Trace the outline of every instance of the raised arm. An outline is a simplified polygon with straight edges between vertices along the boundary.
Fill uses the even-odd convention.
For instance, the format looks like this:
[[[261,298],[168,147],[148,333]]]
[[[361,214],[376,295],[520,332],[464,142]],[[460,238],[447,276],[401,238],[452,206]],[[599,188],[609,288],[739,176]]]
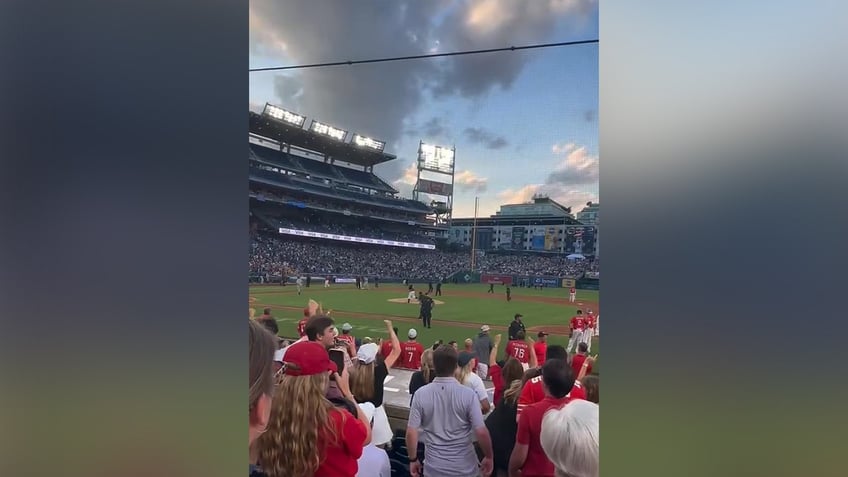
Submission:
[[[587,356],[582,365],[576,380],[581,382],[587,373],[589,366],[596,362],[598,355],[593,357],[591,356]]]
[[[529,362],[529,368],[534,368],[538,366],[538,361],[537,356],[535,350],[535,341],[530,336],[526,336],[526,341],[529,347],[529,355],[530,353]]]
[[[385,364],[387,368],[391,368],[396,362],[401,353],[401,349],[399,340],[393,328],[391,320],[384,320],[384,322],[387,326],[388,332],[391,340],[392,346],[391,352],[385,360]]]
[[[490,352],[489,359],[489,364],[490,366],[496,363],[496,358],[498,349],[502,336],[501,334],[497,334],[494,338],[494,344]]]

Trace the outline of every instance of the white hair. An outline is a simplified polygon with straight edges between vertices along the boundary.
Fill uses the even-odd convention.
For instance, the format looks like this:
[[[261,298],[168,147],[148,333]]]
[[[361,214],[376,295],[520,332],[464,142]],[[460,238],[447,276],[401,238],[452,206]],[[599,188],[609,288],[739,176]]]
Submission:
[[[558,476],[577,477],[599,477],[599,405],[585,400],[576,400],[566,404],[563,408],[549,411],[543,416],[540,438],[541,445],[547,456],[556,468]]]

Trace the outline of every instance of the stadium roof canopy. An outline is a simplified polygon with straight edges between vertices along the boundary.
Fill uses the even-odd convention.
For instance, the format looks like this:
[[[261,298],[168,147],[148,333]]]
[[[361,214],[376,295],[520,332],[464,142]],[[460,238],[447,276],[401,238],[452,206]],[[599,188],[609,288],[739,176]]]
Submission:
[[[335,160],[365,167],[369,167],[396,159],[396,156],[375,150],[358,146],[350,142],[343,142],[321,134],[316,133],[305,128],[276,119],[270,116],[249,111],[249,132],[278,142],[287,144],[328,156]]]
[[[582,223],[570,217],[532,216],[490,216],[492,217],[476,218],[476,227],[511,226],[550,225],[585,226]],[[453,218],[451,222],[452,226],[471,226],[475,223],[475,218]]]

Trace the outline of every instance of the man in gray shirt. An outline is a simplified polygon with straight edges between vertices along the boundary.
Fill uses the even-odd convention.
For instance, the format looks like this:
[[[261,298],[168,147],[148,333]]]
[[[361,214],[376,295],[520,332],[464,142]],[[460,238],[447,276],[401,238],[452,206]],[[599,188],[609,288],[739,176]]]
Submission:
[[[410,471],[413,477],[421,477],[422,464],[417,453],[420,430],[425,448],[425,477],[477,477],[481,475],[488,476],[493,470],[493,459],[491,439],[484,422],[476,393],[471,389],[459,383],[454,376],[457,367],[458,353],[452,347],[443,345],[436,349],[433,356],[436,377],[433,382],[422,387],[414,394],[409,414],[406,441],[410,463]],[[474,434],[484,456],[479,465],[473,443]]]
[[[473,349],[477,363],[477,373],[480,378],[485,380],[488,376],[489,360],[491,351],[493,346],[491,338],[488,333],[490,329],[488,325],[481,326],[479,335],[473,340]]]

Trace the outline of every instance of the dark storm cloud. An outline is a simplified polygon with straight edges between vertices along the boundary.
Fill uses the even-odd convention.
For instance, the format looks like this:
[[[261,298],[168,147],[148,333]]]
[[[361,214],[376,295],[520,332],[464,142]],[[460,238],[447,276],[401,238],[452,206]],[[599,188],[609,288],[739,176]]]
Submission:
[[[508,141],[503,137],[481,128],[466,128],[463,132],[466,138],[473,143],[481,144],[482,145],[489,149],[501,149],[508,146]]]

